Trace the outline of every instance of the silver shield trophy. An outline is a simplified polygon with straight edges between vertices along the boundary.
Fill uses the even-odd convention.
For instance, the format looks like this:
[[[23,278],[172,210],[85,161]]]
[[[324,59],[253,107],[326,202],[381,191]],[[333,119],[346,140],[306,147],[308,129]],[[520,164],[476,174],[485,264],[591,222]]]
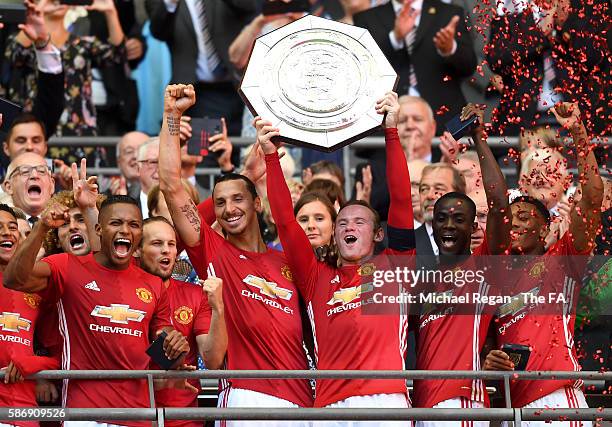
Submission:
[[[383,116],[376,113],[375,104],[385,93],[394,89],[398,80],[398,76],[368,31],[361,28],[308,15],[256,39],[239,91],[240,95],[252,113],[272,122],[274,126],[279,128],[283,140],[294,144],[328,152],[336,150],[373,132],[382,124]]]

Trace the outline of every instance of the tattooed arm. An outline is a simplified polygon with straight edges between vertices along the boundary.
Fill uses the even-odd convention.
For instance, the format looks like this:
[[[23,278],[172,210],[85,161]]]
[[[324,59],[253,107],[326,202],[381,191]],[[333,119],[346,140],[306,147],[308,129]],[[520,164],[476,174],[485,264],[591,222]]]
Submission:
[[[159,171],[160,187],[171,214],[174,224],[182,242],[186,245],[191,247],[197,245],[200,239],[201,220],[196,206],[184,188],[181,183],[180,128],[180,119],[182,114],[195,103],[195,91],[191,85],[169,85],[166,89],[164,99],[164,110],[162,126],[160,133]]]

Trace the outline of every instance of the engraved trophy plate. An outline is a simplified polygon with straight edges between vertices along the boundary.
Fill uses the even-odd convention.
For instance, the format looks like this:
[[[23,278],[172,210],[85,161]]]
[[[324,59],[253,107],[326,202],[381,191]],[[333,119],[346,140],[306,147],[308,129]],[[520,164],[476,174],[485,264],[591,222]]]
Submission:
[[[239,92],[252,113],[272,122],[279,129],[283,140],[294,144],[329,152],[355,141],[374,131],[381,125],[383,117],[375,113],[375,102],[387,92],[394,89],[398,80],[397,75],[367,30],[360,28],[312,16],[307,16],[256,39]]]

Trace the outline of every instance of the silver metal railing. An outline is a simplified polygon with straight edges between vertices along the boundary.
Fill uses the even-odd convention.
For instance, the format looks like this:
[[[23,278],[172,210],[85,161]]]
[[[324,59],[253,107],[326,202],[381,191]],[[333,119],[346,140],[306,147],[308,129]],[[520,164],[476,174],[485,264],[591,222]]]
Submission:
[[[562,409],[526,408],[511,408],[510,380],[541,380],[545,379],[566,380],[612,380],[612,372],[586,372],[546,371],[506,372],[484,371],[396,371],[323,370],[279,371],[232,370],[186,371],[88,371],[82,370],[58,371],[40,371],[29,379],[146,379],[149,387],[150,408],[66,408],[54,418],[50,418],[49,413],[36,412],[36,408],[27,408],[30,412],[23,412],[24,408],[0,408],[0,420],[42,419],[59,419],[76,421],[93,420],[146,420],[156,422],[158,427],[163,427],[165,420],[345,420],[364,421],[387,420],[429,420],[433,421],[488,420],[513,421],[519,427],[522,420],[536,421],[612,420],[612,409],[602,408]],[[246,378],[297,379],[346,378],[409,379],[458,379],[463,378],[474,379],[503,380],[507,408],[462,409],[405,408],[401,409],[315,408],[279,409],[271,408],[155,408],[153,380],[161,378],[212,379]]]

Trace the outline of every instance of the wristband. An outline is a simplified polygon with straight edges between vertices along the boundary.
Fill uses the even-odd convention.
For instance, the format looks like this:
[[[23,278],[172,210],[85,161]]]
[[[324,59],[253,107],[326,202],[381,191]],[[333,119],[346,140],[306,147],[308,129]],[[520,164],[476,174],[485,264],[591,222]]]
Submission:
[[[51,36],[49,33],[47,40],[41,44],[40,45],[38,41],[34,41],[34,45],[37,50],[41,50],[47,47],[49,44],[51,40]]]

